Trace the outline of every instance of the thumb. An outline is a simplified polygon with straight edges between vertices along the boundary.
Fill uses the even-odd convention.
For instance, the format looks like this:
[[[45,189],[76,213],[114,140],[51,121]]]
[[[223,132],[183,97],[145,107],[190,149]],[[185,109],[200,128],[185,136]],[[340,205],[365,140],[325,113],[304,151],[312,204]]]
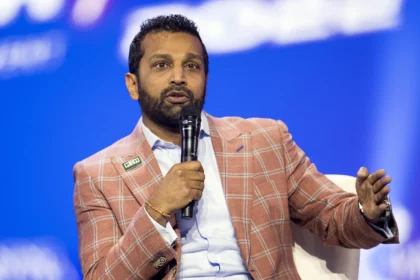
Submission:
[[[369,176],[369,172],[367,168],[363,167],[362,167],[358,170],[357,174],[356,185],[356,189],[359,190],[362,184],[367,178]]]

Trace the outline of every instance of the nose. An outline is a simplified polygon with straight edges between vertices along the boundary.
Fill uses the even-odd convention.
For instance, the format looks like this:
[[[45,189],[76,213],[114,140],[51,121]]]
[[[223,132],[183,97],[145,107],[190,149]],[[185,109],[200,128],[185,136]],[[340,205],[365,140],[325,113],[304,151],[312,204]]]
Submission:
[[[173,85],[181,85],[186,86],[187,84],[187,83],[183,67],[174,67],[170,83]]]

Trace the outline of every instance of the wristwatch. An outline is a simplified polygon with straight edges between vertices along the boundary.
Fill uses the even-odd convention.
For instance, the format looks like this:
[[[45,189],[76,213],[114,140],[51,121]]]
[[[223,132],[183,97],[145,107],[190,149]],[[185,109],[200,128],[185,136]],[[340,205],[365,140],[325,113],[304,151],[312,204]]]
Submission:
[[[391,206],[391,202],[388,196],[386,196],[383,202],[386,204],[386,208],[383,214],[379,219],[380,223],[381,222],[389,221],[391,218],[391,213],[392,209]],[[359,207],[360,211],[365,218],[367,217],[364,214],[363,206],[362,205],[359,200]]]

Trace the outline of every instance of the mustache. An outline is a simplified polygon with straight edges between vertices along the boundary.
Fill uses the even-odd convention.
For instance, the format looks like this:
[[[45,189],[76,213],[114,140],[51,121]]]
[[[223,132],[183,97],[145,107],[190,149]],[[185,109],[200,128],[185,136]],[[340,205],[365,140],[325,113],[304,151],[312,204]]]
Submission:
[[[183,86],[180,86],[174,85],[164,89],[161,93],[161,99],[164,99],[168,93],[172,92],[173,91],[182,92],[188,95],[188,96],[192,101],[194,97],[194,96],[193,92],[187,88]]]

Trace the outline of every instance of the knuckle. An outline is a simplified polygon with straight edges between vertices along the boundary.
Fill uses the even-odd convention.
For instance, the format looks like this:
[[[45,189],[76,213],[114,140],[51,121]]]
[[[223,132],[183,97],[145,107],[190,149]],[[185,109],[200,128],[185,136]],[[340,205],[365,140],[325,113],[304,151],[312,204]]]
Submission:
[[[180,164],[178,163],[176,164],[174,164],[171,169],[171,170],[175,171],[179,170],[180,166]]]
[[[202,196],[202,192],[201,191],[197,191],[196,194],[196,199],[200,199]]]
[[[191,194],[191,199],[197,200],[198,199],[202,196],[199,195],[199,191],[192,191]]]

